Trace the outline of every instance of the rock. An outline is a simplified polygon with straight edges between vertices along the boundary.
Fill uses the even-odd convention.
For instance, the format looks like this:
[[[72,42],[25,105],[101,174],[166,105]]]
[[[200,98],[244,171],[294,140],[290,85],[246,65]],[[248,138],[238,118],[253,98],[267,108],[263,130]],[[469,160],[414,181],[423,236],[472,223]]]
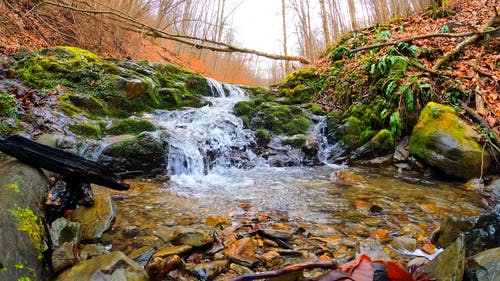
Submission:
[[[108,166],[112,167],[114,171],[118,172],[135,171],[143,171],[143,174],[151,174],[165,172],[165,159],[167,153],[166,148],[166,140],[169,136],[165,133],[147,132],[143,132],[136,136],[118,142],[105,147],[98,161]]]
[[[282,264],[283,260],[278,252],[274,251],[270,251],[266,252],[260,256],[260,259],[263,265],[268,269],[273,269],[277,268]]]
[[[357,247],[356,256],[359,256],[363,254],[367,255],[373,260],[385,260],[390,261],[391,259],[388,254],[384,251],[381,245],[377,240],[370,238],[363,241],[359,241]]]
[[[57,248],[52,252],[51,259],[52,268],[55,273],[59,273],[65,269],[75,265],[78,257],[75,257],[75,251],[74,251],[77,246],[76,244],[69,242],[64,242],[61,246]]]
[[[147,246],[144,246],[140,248],[132,251],[128,256],[136,262],[141,266],[144,267],[153,259],[153,255],[154,255],[156,251],[155,247],[152,248]]]
[[[395,150],[393,156],[393,161],[396,163],[406,162],[408,159],[410,154],[409,151],[409,141],[408,137],[405,137],[396,145]]]
[[[500,280],[500,247],[486,250],[468,258],[467,261],[467,267],[464,274],[468,277],[468,280],[475,281],[491,281]]]
[[[360,147],[358,148],[352,153],[351,158],[352,160],[363,159],[367,159],[377,157],[393,151],[394,149],[394,140],[390,131],[386,129],[382,129],[370,140]],[[389,157],[389,161],[390,159],[393,157]]]
[[[406,236],[398,236],[400,237],[396,237],[391,241],[391,245],[394,249],[404,251],[402,250],[412,251],[416,250],[416,239]]]
[[[102,244],[83,244],[85,245],[80,245],[80,252],[79,256],[81,261],[87,260],[99,256],[104,255],[109,253]]]
[[[78,245],[80,242],[82,231],[79,223],[69,221],[65,218],[57,218],[51,225],[50,230],[49,230],[53,248],[56,248],[65,243],[68,242]]]
[[[493,198],[495,202],[500,202],[500,178],[492,181],[489,185],[485,187],[485,191],[491,192],[493,194]]]
[[[230,226],[231,225],[231,221],[229,218],[221,216],[207,216],[205,223],[205,225],[213,227],[224,225]]]
[[[259,261],[255,257],[257,246],[256,242],[253,238],[248,237],[237,240],[228,247],[224,252],[227,257],[232,261],[241,265],[251,267]]]
[[[464,273],[465,261],[465,241],[463,235],[459,235],[456,241],[448,247],[440,254],[434,259],[428,263],[423,267],[423,271],[438,280],[450,280],[461,281],[463,277]]]
[[[39,170],[15,160],[5,161],[0,166],[0,275],[0,280],[19,280],[27,277],[33,280],[43,280],[45,275],[45,267],[43,261],[43,253],[47,248],[47,236],[44,230],[43,217],[43,201],[49,186],[48,181],[44,174]]]
[[[216,260],[216,261],[201,263],[190,267],[186,265],[186,270],[191,274],[197,276],[201,280],[213,280],[215,277],[228,270],[229,262],[228,260]]]
[[[178,246],[172,246],[163,248],[154,253],[153,257],[159,257],[164,258],[171,255],[182,255],[192,250],[192,246],[186,245],[182,245]]]
[[[110,229],[115,221],[116,215],[115,207],[111,195],[101,195],[95,197],[93,205],[89,207],[81,206],[74,211],[71,217],[73,221],[80,223],[82,230],[82,240],[90,240],[101,239],[104,232]]]
[[[193,229],[189,229],[179,229],[173,232],[170,236],[170,242],[174,245],[188,245],[194,247],[201,247],[210,244],[214,241],[212,234],[205,230]]]
[[[178,255],[173,255],[165,258],[160,257],[156,257],[147,265],[145,269],[149,276],[153,280],[162,280],[166,277],[169,272],[181,267],[182,267],[183,263],[181,259]]]
[[[386,167],[391,164],[392,160],[392,154],[386,154],[388,155],[377,157],[372,159],[364,160],[357,160],[352,163],[358,164],[362,166],[376,168],[382,168]]]
[[[267,228],[262,230],[262,233],[266,236],[271,238],[275,238],[283,240],[287,240],[292,238],[293,232],[291,231]]]
[[[132,281],[145,281],[150,280],[145,270],[131,259],[121,252],[111,252],[111,253],[93,258],[73,267],[59,275],[55,280],[58,281],[78,281],[82,280],[91,281],[119,281],[123,280]]]
[[[231,263],[230,265],[230,269],[234,271],[239,275],[245,274],[248,273],[254,273],[254,271],[253,271],[247,267],[234,263]]]
[[[331,173],[330,178],[332,182],[337,183],[343,185],[353,185],[360,184],[364,182],[364,178],[358,175],[351,171],[347,170],[338,170]]]
[[[483,150],[482,146],[478,142],[480,136],[472,126],[467,125],[464,121],[459,119],[455,111],[452,107],[431,102],[430,101],[422,111],[418,122],[413,129],[410,141],[410,153],[415,155],[422,159],[428,164],[443,171],[448,174],[464,179],[468,179],[478,177],[487,171],[491,162],[491,157],[487,150]]]

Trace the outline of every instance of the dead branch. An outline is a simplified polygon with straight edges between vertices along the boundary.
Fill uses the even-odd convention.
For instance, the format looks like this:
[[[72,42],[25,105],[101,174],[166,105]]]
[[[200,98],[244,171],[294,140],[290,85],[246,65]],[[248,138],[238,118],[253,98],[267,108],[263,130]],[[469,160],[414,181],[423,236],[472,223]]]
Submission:
[[[499,29],[498,27],[492,30],[480,31],[475,31],[459,33],[435,33],[418,35],[394,41],[376,44],[366,46],[350,50],[351,53],[359,52],[361,51],[388,46],[394,45],[405,42],[409,42],[428,38],[437,37],[453,37],[458,38],[463,37],[467,37],[472,35],[476,35],[480,36],[489,33],[497,31]]]
[[[487,121],[485,120],[480,116],[466,104],[462,101],[459,100],[461,107],[466,111],[467,115],[471,117],[472,119],[490,132],[492,133],[494,138],[490,139],[495,147],[499,148],[500,146],[500,139],[496,130],[490,127]]]
[[[439,60],[438,60],[432,68],[433,70],[437,70],[445,63],[457,54],[461,52],[463,48],[471,44],[477,40],[483,35],[489,32],[492,32],[498,30],[498,27],[494,28],[491,30],[487,31],[487,28],[493,26],[491,25],[495,22],[496,16],[497,15],[493,15],[489,20],[486,25],[483,29],[483,31],[472,34],[473,35],[461,42],[453,49],[447,53]]]
[[[41,5],[49,5],[72,10],[82,13],[99,14],[107,15],[116,20],[117,19],[121,20],[121,23],[128,26],[119,26],[122,28],[132,31],[142,33],[148,36],[174,41],[200,49],[203,49],[220,52],[239,53],[251,54],[276,60],[298,61],[304,64],[310,64],[311,62],[303,57],[295,56],[287,56],[267,53],[251,49],[239,47],[207,39],[180,35],[175,35],[153,27],[135,19],[123,13],[112,10],[102,10],[84,9],[69,5],[63,2],[43,1],[42,0]]]
[[[281,276],[293,272],[306,269],[322,268],[325,269],[336,269],[339,265],[335,262],[307,262],[298,264],[290,265],[277,270],[264,272],[254,273],[249,273],[238,276],[234,278],[230,279],[230,281],[245,281],[258,279],[271,278]]]

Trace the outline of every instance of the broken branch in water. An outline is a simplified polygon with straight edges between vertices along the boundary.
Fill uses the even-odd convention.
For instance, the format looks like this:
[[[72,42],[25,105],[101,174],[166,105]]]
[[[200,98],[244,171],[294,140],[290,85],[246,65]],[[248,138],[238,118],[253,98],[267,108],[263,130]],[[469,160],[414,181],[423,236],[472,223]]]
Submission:
[[[230,281],[243,281],[259,279],[270,278],[281,276],[289,273],[301,270],[308,269],[320,268],[327,269],[335,269],[339,266],[336,262],[308,262],[292,265],[287,266],[277,270],[264,272],[254,273],[249,273],[241,275],[231,279]]]

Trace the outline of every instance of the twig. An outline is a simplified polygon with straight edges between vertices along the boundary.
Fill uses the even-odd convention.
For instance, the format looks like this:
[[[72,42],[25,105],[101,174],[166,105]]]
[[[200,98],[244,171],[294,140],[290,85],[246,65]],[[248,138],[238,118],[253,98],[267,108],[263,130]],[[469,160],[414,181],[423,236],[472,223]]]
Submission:
[[[493,32],[499,30],[498,26],[496,29],[485,31],[475,31],[459,33],[439,33],[423,34],[419,35],[394,41],[376,44],[371,45],[358,48],[356,48],[349,51],[352,53],[382,47],[394,45],[400,43],[429,38],[436,37],[467,37],[473,35],[482,35]]]
[[[494,138],[491,140],[493,145],[494,144],[496,147],[500,147],[500,141],[498,136],[498,132],[497,132],[489,126],[488,122],[485,120],[475,112],[466,104],[462,101],[458,100],[461,106],[472,119],[486,129],[491,132],[492,132]]]
[[[495,21],[496,15],[493,15],[487,23],[483,31],[472,34],[472,36],[461,42],[453,49],[447,53],[439,60],[436,63],[432,68],[434,70],[438,70],[440,67],[454,56],[460,52],[461,52],[463,48],[471,44],[477,40],[482,35],[486,34],[486,33],[495,31],[499,29],[499,27],[497,27],[491,30],[487,31],[486,32],[486,28],[490,27]]]
[[[269,278],[281,276],[285,274],[301,270],[308,269],[320,268],[327,269],[336,269],[339,265],[335,262],[308,262],[287,266],[282,268],[278,270],[264,272],[256,273],[249,273],[238,276],[234,278],[230,279],[230,281],[245,281],[259,279]]]

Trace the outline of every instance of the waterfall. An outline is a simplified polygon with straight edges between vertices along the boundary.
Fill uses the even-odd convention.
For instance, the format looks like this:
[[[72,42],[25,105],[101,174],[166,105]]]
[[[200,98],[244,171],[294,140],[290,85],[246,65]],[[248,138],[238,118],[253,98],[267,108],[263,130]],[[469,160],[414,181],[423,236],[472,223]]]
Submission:
[[[331,163],[330,159],[335,156],[341,155],[342,149],[338,143],[330,144],[328,140],[328,133],[327,116],[319,116],[318,122],[314,125],[312,134],[313,133],[318,141],[319,144],[318,149],[318,157],[321,163],[336,169],[342,169],[348,167],[344,165],[339,165]]]
[[[206,98],[210,104],[200,108],[191,108],[173,111],[158,110],[154,113],[149,114],[148,119],[154,120],[161,129],[167,131],[171,136],[169,143],[167,159],[168,175],[189,175],[200,176],[208,174],[212,169],[227,169],[233,166],[242,166],[242,162],[255,157],[249,148],[254,142],[254,132],[244,128],[242,120],[232,114],[232,109],[237,102],[249,99],[241,87],[221,83],[212,79],[207,79],[211,92],[211,96]]]

